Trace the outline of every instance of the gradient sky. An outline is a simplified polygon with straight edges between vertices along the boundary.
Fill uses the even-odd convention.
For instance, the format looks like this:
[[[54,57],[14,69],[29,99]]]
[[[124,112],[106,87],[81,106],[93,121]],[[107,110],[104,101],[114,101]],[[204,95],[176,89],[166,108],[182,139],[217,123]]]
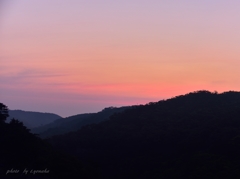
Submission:
[[[105,107],[143,104],[198,90],[206,90],[222,92],[232,90],[240,91],[240,0],[234,0],[148,0],[123,0],[119,1],[103,0],[0,0],[0,100],[11,109],[18,109],[34,111],[57,113],[63,117],[86,112],[96,112]]]

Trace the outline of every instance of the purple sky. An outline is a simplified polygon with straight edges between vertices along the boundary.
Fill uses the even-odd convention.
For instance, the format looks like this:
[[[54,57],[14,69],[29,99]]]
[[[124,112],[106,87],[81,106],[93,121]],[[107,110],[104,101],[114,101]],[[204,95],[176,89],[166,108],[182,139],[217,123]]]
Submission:
[[[175,0],[161,1],[125,0],[119,1],[101,0],[68,0],[0,0],[0,7],[0,100],[11,109],[20,109],[25,110],[56,113],[65,117],[71,115],[88,112],[96,112],[105,107],[142,104],[167,98],[197,90],[223,91],[234,90],[239,91],[240,87],[240,58],[240,22],[240,1],[212,0],[205,1],[185,0],[179,1]]]

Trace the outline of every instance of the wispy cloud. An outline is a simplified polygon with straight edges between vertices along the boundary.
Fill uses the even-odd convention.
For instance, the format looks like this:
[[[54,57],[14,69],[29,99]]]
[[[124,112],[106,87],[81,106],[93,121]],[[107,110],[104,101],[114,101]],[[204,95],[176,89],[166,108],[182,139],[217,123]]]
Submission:
[[[14,73],[1,73],[1,75],[0,80],[2,84],[7,83],[7,84],[11,83],[14,84],[28,82],[32,82],[44,79],[67,76],[69,74],[64,73],[60,73],[52,72],[48,70],[34,69],[24,69]]]
[[[66,76],[67,74],[58,73],[54,73],[50,71],[46,70],[32,69],[27,69],[23,70],[17,73],[18,78],[19,77],[26,78],[46,78],[51,77],[62,76]]]

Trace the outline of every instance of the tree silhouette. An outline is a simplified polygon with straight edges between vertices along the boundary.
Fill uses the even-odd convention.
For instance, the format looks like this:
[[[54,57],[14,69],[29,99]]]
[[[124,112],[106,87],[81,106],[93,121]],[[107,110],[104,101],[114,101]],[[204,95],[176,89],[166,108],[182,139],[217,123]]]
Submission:
[[[1,123],[6,121],[7,117],[9,116],[8,111],[8,107],[2,103],[0,103],[0,121]]]
[[[53,149],[51,145],[45,141],[41,139],[35,135],[29,132],[30,131],[23,123],[18,120],[13,118],[9,123],[4,122],[8,116],[8,108],[5,104],[0,103],[0,166],[0,179],[17,178],[27,179],[46,178],[50,179],[73,178],[86,178],[90,179],[99,177],[91,175],[93,173],[91,168],[87,166],[83,166],[81,162],[77,159],[71,155],[65,154],[63,152]],[[43,174],[45,173],[31,174],[29,171],[28,174],[24,174],[21,172],[25,169],[34,170],[42,170],[46,169],[51,172]],[[12,173],[6,174],[7,170],[15,169],[21,171],[18,173]]]

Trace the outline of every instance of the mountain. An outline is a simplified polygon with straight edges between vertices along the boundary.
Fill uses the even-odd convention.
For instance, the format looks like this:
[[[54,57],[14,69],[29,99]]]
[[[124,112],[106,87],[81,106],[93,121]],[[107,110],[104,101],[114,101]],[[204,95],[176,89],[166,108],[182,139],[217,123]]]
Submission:
[[[95,164],[96,168],[101,174],[101,178],[109,179],[114,178],[148,179],[161,178],[167,179],[171,178],[184,179],[222,179],[229,178],[234,179],[240,177],[240,104],[240,92],[229,91],[220,94],[207,91],[197,91],[185,95],[181,95],[170,99],[132,107],[122,112],[112,115],[109,120],[103,122],[82,127],[81,130],[63,135],[55,136],[47,140],[56,148],[76,156],[83,162],[87,163],[90,161]]]
[[[11,122],[9,121],[13,118],[17,119],[23,123],[27,128],[31,129],[35,127],[39,127],[40,126],[45,125],[54,121],[57,119],[62,118],[61,116],[51,113],[32,112],[29,111],[15,110],[9,110],[9,117],[8,117],[6,122]]]
[[[73,156],[65,154],[53,148],[50,144],[34,135],[30,133],[28,129],[20,121],[13,119],[9,123],[5,123],[6,118],[8,111],[7,106],[1,103],[0,104],[0,141],[1,145],[0,150],[0,178],[3,179],[17,178],[22,179],[53,179],[78,178],[83,178],[90,179],[97,178],[91,170],[91,168],[86,165],[83,166],[81,162]]]
[[[53,122],[43,126],[35,128],[32,129],[31,132],[37,134],[42,138],[46,138],[55,135],[65,134],[66,133],[76,131],[80,129],[84,126],[91,124],[96,124],[109,119],[109,117],[115,113],[119,113],[131,107],[127,106],[124,106],[126,107],[118,107],[120,108],[114,107],[110,107],[106,108],[101,111],[96,113],[92,113],[80,114],[72,116],[65,118],[61,118]]]

